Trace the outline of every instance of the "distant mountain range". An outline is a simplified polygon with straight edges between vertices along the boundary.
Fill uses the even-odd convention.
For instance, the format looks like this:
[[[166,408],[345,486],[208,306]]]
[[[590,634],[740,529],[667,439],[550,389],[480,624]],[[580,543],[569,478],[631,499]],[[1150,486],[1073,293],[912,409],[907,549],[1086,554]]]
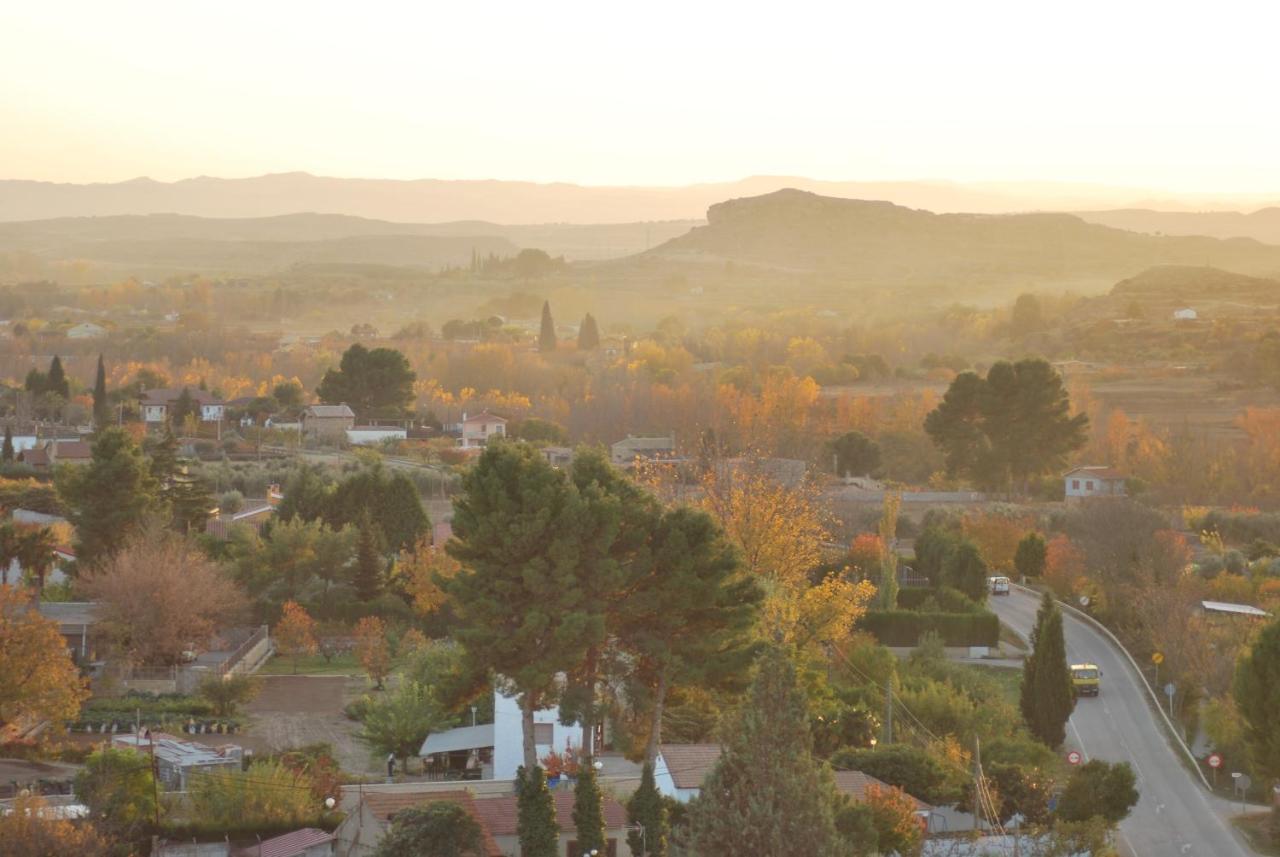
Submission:
[[[1225,201],[1172,199],[1147,190],[1057,183],[1003,183],[963,184],[938,181],[844,182],[782,176],[755,176],[738,181],[665,187],[604,186],[488,180],[476,181],[356,179],[285,173],[234,179],[202,177],[166,183],[143,178],[118,183],[70,184],[0,179],[0,221],[164,213],[223,218],[253,218],[307,212],[343,214],[392,221],[427,223],[479,220],[503,224],[591,224],[700,219],[707,207],[722,200],[794,188],[837,197],[883,200],[932,211],[989,213],[1036,210],[1092,210],[1139,206],[1165,209],[1258,207],[1276,201],[1279,195]]]
[[[1066,280],[1075,277],[1126,277],[1153,266],[1167,264],[1213,266],[1243,273],[1273,275],[1280,271],[1280,247],[1245,239],[1155,236],[1098,225],[1069,214],[938,214],[882,202],[830,198],[794,189],[719,203],[709,208],[706,224],[626,262],[722,266],[727,263],[781,272],[811,272],[855,282],[944,284],[953,283]]]
[[[1138,232],[1169,235],[1197,235],[1221,238],[1251,238],[1267,243],[1280,245],[1280,207],[1269,207],[1248,213],[1228,211],[1182,212],[1145,209],[1121,209],[1102,211],[1081,211],[1075,213],[1087,221]]]

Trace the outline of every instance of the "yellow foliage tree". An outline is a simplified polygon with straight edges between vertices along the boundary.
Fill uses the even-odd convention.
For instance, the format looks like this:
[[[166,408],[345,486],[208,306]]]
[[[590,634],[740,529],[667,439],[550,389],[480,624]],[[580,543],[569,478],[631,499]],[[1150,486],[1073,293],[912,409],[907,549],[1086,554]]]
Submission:
[[[396,564],[403,579],[406,592],[411,597],[414,610],[421,616],[430,616],[440,609],[446,601],[446,595],[440,584],[451,579],[461,570],[461,565],[446,552],[432,547],[429,537],[423,537],[412,552],[402,552]]]
[[[318,643],[315,636],[315,621],[300,604],[291,600],[283,604],[282,619],[277,623],[272,635],[281,654],[292,657],[293,663],[293,672],[297,673],[299,657],[304,654],[315,654],[318,649]]]
[[[383,686],[383,681],[389,673],[391,657],[385,626],[381,619],[375,616],[369,616],[360,620],[355,630],[357,658],[369,677],[379,689]]]
[[[82,703],[89,695],[85,682],[69,655],[57,623],[44,617],[35,609],[25,588],[0,584],[0,737],[11,731],[46,720],[62,724],[76,717]]]
[[[15,799],[10,811],[0,814],[0,839],[5,857],[50,857],[54,855],[76,855],[80,857],[104,857],[113,851],[111,843],[90,824],[71,821],[49,806],[43,798],[23,790]]]

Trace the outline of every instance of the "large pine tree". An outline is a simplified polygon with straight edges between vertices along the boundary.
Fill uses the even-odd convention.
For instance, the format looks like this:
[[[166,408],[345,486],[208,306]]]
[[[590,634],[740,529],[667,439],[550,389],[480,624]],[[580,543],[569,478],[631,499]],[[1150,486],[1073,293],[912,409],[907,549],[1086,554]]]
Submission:
[[[520,846],[521,857],[558,857],[559,832],[554,801],[546,782],[543,770],[536,765],[527,771],[523,765],[517,771],[515,785],[517,800],[517,833]]]
[[[1043,743],[1052,748],[1060,747],[1065,739],[1065,727],[1076,704],[1065,649],[1062,614],[1052,596],[1045,592],[1032,635],[1033,653],[1026,658],[1020,696],[1020,705],[1023,718],[1032,734]]]
[[[548,301],[544,301],[541,317],[541,325],[539,337],[539,350],[543,352],[554,352],[557,347],[557,338],[555,330],[555,326]]]
[[[94,425],[96,430],[101,430],[110,424],[110,410],[107,391],[105,367],[103,357],[101,353],[98,358],[93,394],[93,409]]]
[[[661,793],[657,790],[653,763],[646,761],[643,767],[640,784],[627,803],[629,830],[627,838],[633,857],[666,857],[669,828],[666,806]]]
[[[126,433],[117,427],[98,432],[93,445],[91,462],[86,466],[62,469],[57,475],[58,491],[69,507],[68,519],[75,525],[78,566],[91,567],[112,555],[135,530],[155,504],[155,481],[141,452]]]
[[[690,806],[691,840],[695,854],[769,855],[773,857],[833,857],[843,850],[833,821],[837,796],[830,775],[814,760],[805,695],[799,687],[795,666],[784,650],[774,647],[763,655],[750,694],[736,716],[726,723],[722,754],[703,786],[700,797]]]

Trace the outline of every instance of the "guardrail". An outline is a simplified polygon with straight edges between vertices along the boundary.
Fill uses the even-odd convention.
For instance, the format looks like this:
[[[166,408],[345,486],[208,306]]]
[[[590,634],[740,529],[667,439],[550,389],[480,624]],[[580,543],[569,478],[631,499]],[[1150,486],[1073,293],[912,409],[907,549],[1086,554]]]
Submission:
[[[224,675],[234,669],[245,656],[249,652],[267,637],[269,632],[266,624],[260,626],[224,660],[214,670],[219,675]]]
[[[1147,691],[1154,710],[1158,713],[1168,731],[1191,764],[1205,788],[1212,793],[1212,788],[1197,759],[1179,733],[1175,725],[1163,709],[1158,697],[1137,662],[1122,643],[1108,628],[1095,618],[1071,605],[1055,597],[1055,601],[1073,615],[1085,622],[1105,636],[1125,657]],[[1030,595],[1039,597],[1041,593],[1020,584],[1010,584]]]

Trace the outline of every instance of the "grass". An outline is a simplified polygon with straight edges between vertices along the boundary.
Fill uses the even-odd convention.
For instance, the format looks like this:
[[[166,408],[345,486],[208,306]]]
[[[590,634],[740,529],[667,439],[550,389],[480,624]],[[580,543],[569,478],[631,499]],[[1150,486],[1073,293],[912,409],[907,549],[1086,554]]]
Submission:
[[[298,658],[296,675],[363,675],[364,670],[354,652],[334,655],[328,662],[320,655],[303,655]],[[268,675],[294,675],[294,662],[292,657],[277,654],[263,666],[261,673]],[[403,666],[404,658],[392,657],[391,662],[391,673]]]
[[[1271,812],[1262,812],[1236,816],[1231,821],[1244,836],[1254,850],[1261,854],[1280,856],[1280,846],[1273,841],[1270,834]]]

